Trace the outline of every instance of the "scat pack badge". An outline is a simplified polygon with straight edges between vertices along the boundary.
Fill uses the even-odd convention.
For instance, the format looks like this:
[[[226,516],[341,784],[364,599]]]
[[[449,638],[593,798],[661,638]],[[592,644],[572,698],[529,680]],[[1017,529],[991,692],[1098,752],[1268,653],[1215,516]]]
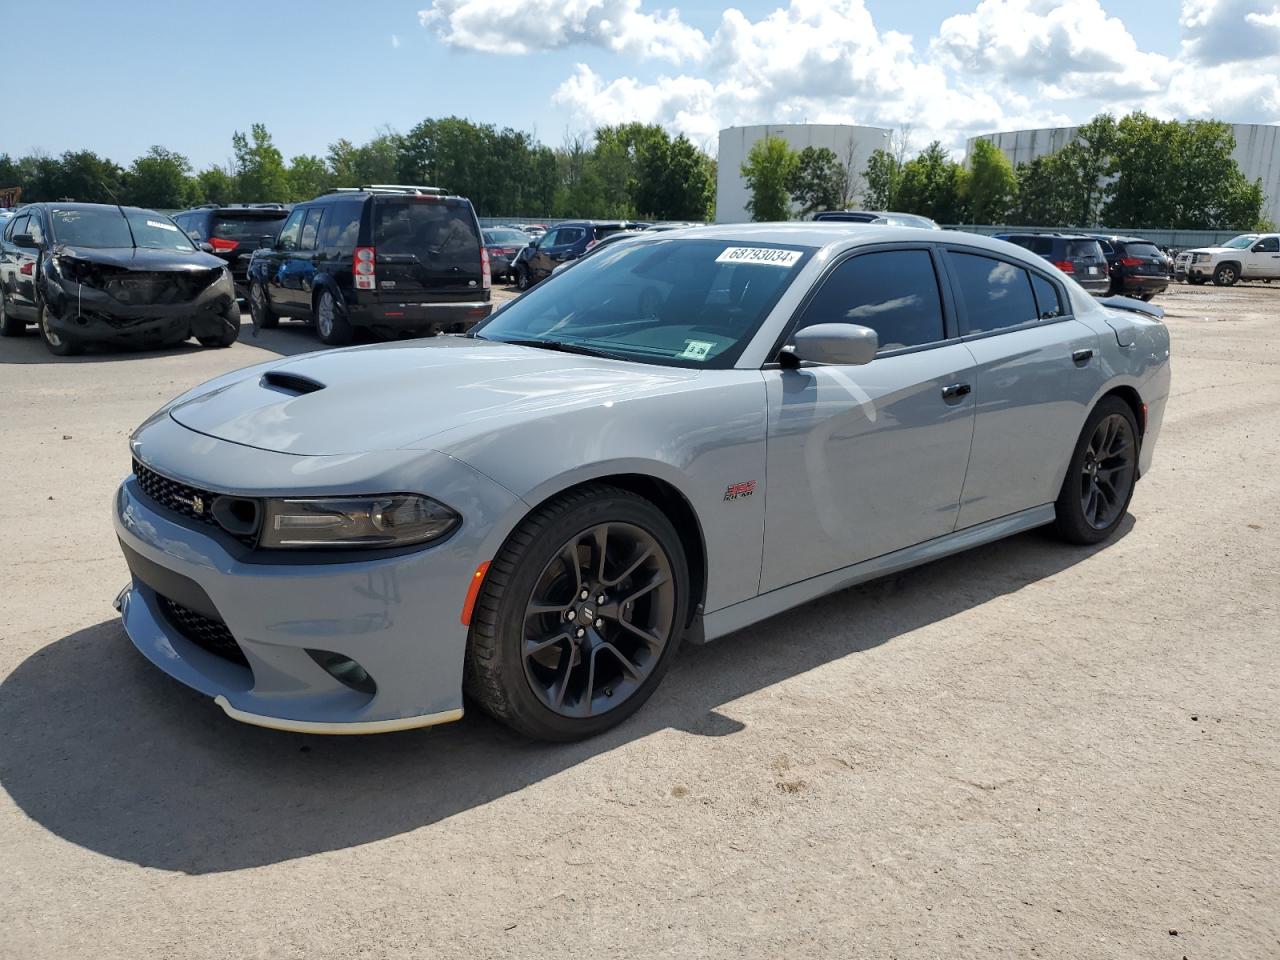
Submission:
[[[749,497],[753,494],[756,487],[756,480],[748,481],[731,484],[727,487],[722,501],[731,501]]]

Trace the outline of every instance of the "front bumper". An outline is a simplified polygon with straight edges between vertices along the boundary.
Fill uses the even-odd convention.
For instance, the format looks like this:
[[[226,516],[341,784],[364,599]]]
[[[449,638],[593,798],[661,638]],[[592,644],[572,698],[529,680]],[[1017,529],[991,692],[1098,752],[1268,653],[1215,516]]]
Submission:
[[[225,331],[225,313],[236,303],[233,282],[225,275],[186,303],[141,305],[122,303],[103,291],[64,280],[48,280],[47,287],[50,327],[59,335],[77,342],[101,342],[131,344],[146,342],[180,340],[193,336],[217,336]]]
[[[277,729],[329,734],[382,732],[443,723],[462,716],[461,681],[467,631],[459,617],[470,581],[488,544],[489,524],[464,519],[503,516],[518,502],[511,494],[452,458],[428,454],[439,467],[432,492],[464,515],[463,525],[444,543],[396,555],[334,563],[289,557],[286,562],[252,562],[246,549],[207,526],[170,512],[147,498],[132,475],[117,489],[114,526],[131,571],[131,582],[117,600],[127,634],[140,652],[170,676],[211,697],[234,719]],[[173,605],[218,619],[243,657],[230,658],[174,618]],[[366,692],[343,683],[321,665],[316,652],[352,659],[368,673],[377,688]],[[209,439],[192,433],[196,445],[207,446]],[[266,458],[325,460],[265,454]],[[261,474],[270,476],[276,468],[268,464]]]

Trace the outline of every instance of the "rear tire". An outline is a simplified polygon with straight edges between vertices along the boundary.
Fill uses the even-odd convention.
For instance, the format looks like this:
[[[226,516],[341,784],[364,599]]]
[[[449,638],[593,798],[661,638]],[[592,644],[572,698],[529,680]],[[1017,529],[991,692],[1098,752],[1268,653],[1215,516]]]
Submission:
[[[1239,275],[1238,268],[1232,263],[1221,263],[1215,270],[1213,276],[1213,281],[1215,285],[1224,286],[1233,286],[1239,279]]]
[[[12,316],[6,310],[1,295],[0,297],[0,336],[9,337],[15,337],[24,336],[26,331],[26,321]]]
[[[265,289],[260,282],[255,280],[250,285],[248,297],[251,315],[256,329],[272,329],[278,327],[279,318],[271,308]]]
[[[1055,527],[1058,534],[1068,542],[1085,545],[1096,544],[1110,537],[1124,518],[1136,484],[1140,440],[1135,416],[1128,403],[1116,396],[1107,396],[1100,401],[1087,419],[1075,446],[1055,507]]]
[[[227,348],[234,344],[239,337],[241,322],[241,316],[238,304],[234,300],[231,305],[225,310],[222,318],[224,325],[223,331],[216,335],[196,338],[201,346],[209,348]]]
[[[60,357],[65,357],[78,355],[83,352],[83,347],[79,342],[72,340],[53,331],[49,326],[49,318],[47,305],[41,302],[38,309],[38,327],[42,341],[51,354]]]
[[[472,615],[464,672],[464,690],[485,711],[527,737],[568,742],[594,736],[622,722],[644,703],[661,680],[679,645],[689,609],[689,576],[678,534],[663,512],[648,500],[613,486],[594,484],[558,496],[526,517],[506,541],[490,565]]]
[[[353,331],[336,299],[330,290],[323,289],[316,300],[313,317],[319,339],[327,345],[339,346],[349,344],[353,338]]]

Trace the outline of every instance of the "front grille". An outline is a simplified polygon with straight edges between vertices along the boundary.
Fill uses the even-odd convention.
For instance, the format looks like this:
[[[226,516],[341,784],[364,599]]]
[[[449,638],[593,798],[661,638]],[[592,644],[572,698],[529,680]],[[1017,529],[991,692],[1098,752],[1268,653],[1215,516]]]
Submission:
[[[165,508],[183,516],[214,527],[223,528],[215,515],[214,503],[222,495],[175,481],[155,472],[134,458],[133,471],[139,485],[148,498]],[[256,543],[257,533],[255,529],[249,532],[231,530],[227,531],[241,542],[251,546]]]
[[[223,621],[207,617],[157,593],[157,598],[164,616],[181,635],[206,651],[234,663],[248,667],[248,660]]]
[[[169,305],[187,303],[194,299],[216,279],[220,271],[199,270],[144,273],[132,272],[116,276],[108,280],[105,285],[105,291],[121,304],[140,305]]]

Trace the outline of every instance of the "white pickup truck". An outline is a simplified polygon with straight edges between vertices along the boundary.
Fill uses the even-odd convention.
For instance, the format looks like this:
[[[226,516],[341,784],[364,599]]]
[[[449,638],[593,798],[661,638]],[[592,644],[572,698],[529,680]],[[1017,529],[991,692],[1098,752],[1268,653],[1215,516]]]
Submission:
[[[1201,285],[1210,279],[1217,285],[1232,285],[1241,280],[1280,280],[1280,233],[1241,235],[1217,247],[1198,248],[1181,252],[1175,260],[1175,279]]]

